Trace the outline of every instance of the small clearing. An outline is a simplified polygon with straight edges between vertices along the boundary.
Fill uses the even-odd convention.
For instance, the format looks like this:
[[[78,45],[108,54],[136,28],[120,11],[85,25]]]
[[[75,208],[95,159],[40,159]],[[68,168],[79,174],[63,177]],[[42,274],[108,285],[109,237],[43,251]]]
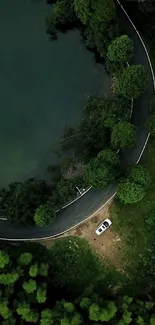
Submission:
[[[123,249],[124,243],[123,238],[119,236],[116,232],[113,232],[113,224],[110,229],[106,230],[103,234],[99,236],[95,234],[95,230],[96,228],[104,219],[109,218],[112,220],[111,216],[109,216],[109,209],[111,205],[111,203],[109,203],[96,215],[86,222],[74,229],[67,232],[63,235],[62,234],[61,238],[72,236],[78,236],[78,237],[86,239],[92,247],[96,252],[98,254],[106,261],[111,263],[112,264],[120,271],[122,270],[122,252],[125,250]],[[48,246],[52,244],[52,240],[48,240],[43,242],[41,242]],[[60,236],[59,238],[53,240],[57,240],[59,240]]]

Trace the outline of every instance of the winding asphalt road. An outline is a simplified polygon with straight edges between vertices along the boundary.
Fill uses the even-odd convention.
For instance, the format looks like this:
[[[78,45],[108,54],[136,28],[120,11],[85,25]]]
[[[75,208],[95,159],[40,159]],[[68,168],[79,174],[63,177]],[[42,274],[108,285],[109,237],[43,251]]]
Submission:
[[[61,233],[65,232],[68,229],[75,226],[86,219],[100,209],[100,207],[107,203],[116,193],[116,185],[112,185],[106,190],[96,190],[92,189],[81,198],[71,205],[64,209],[58,212],[57,217],[53,223],[47,227],[42,229],[35,227],[23,227],[10,224],[8,221],[0,220],[0,239],[11,240],[34,240],[57,236]],[[132,117],[132,121],[135,125],[137,130],[137,139],[135,147],[129,150],[125,150],[120,153],[121,161],[122,165],[128,165],[137,163],[143,151],[148,135],[145,125],[149,112],[150,101],[154,90],[154,85],[150,65],[144,48],[134,28],[120,7],[118,6],[117,10],[124,33],[131,37],[134,43],[135,52],[133,64],[143,64],[147,69],[149,77],[148,88],[142,96],[134,101],[134,105]]]

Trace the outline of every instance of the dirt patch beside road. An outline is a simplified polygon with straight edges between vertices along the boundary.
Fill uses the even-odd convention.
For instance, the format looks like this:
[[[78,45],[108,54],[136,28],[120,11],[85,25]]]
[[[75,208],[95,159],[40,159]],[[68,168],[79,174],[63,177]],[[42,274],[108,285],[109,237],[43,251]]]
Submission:
[[[86,222],[75,229],[69,231],[60,237],[52,240],[49,240],[41,243],[43,243],[48,246],[53,242],[53,240],[59,240],[59,238],[64,238],[70,236],[77,236],[81,238],[85,238],[97,253],[104,259],[108,261],[117,267],[118,270],[122,271],[122,264],[123,252],[124,240],[117,235],[117,233],[113,232],[113,228],[111,225],[111,229],[106,230],[106,232],[99,236],[95,234],[95,230],[96,228],[104,219],[109,218],[114,222],[109,214],[109,209],[112,203],[109,203],[96,215]]]

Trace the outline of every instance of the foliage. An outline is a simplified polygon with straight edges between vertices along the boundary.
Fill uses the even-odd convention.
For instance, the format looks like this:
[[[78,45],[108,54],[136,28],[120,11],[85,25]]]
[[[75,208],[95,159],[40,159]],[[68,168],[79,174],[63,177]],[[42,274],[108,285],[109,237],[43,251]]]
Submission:
[[[48,274],[49,265],[45,263],[41,263],[39,270],[39,275],[46,277]]]
[[[116,176],[117,176],[119,163],[119,159],[117,153],[109,149],[105,149],[105,150],[99,152],[99,153],[96,158],[91,159],[89,163],[86,165],[84,177],[86,183],[95,188],[105,188],[111,183],[114,181]]]
[[[151,176],[149,170],[141,165],[135,165],[137,166],[132,167],[130,171],[129,170],[129,174],[128,178],[130,181],[140,185],[144,187],[144,188],[148,188],[149,184],[150,186],[151,180]]]
[[[9,255],[10,265],[6,266],[11,273],[17,271],[19,272],[17,281],[10,286],[6,284],[1,284],[1,289],[0,293],[1,297],[0,306],[0,321],[2,325],[22,324],[24,325],[34,323],[38,325],[50,325],[54,324],[63,325],[82,325],[86,324],[95,325],[103,323],[117,325],[133,323],[134,324],[153,324],[154,318],[154,308],[155,304],[154,300],[144,296],[142,300],[125,295],[121,296],[117,294],[110,296],[106,296],[105,291],[102,286],[99,296],[95,292],[95,282],[102,279],[105,285],[107,280],[105,270],[97,255],[94,254],[86,241],[75,237],[71,238],[67,238],[56,241],[52,245],[47,255],[47,249],[42,250],[41,245],[27,244],[16,247],[3,245],[3,252]],[[29,278],[29,271],[32,266],[37,265],[39,270],[42,262],[47,266],[45,262],[45,255],[49,260],[49,274],[43,278],[38,274],[34,280]],[[37,252],[33,257],[33,264],[18,267],[21,254],[25,254],[28,247],[30,252]],[[3,269],[0,269],[0,275],[5,275]]]
[[[127,122],[130,120],[131,110],[131,104],[130,100],[120,95],[115,95],[115,96],[108,98],[107,99],[105,103],[105,108],[102,115],[103,121],[104,126],[109,128],[111,129],[115,128],[113,127],[120,122]]]
[[[52,39],[56,39],[57,37],[57,30],[63,31],[65,30],[76,22],[76,18],[73,7],[72,1],[68,0],[63,0],[59,1],[59,0],[54,3],[52,12],[50,16],[47,16],[45,20],[47,28],[47,33],[49,33],[52,37]]]
[[[118,81],[117,88],[118,93],[119,93],[128,98],[135,98],[139,96],[145,89],[147,85],[148,80],[148,76],[144,66],[140,65],[134,65],[126,68],[121,75]]]
[[[115,77],[117,77],[115,76],[119,77],[123,71],[126,67],[126,63],[118,61],[111,61],[107,58],[109,57],[106,58],[105,67],[106,69],[109,74]]]
[[[126,35],[120,35],[122,36],[118,37],[112,41],[113,42],[109,45],[107,53],[107,57],[108,57],[110,61],[119,62],[124,62],[126,63],[130,61],[133,55],[133,43],[131,39]]]
[[[146,216],[145,220],[146,224],[148,230],[153,232],[154,234],[155,230],[155,206],[152,208],[151,209]]]
[[[100,158],[92,158],[85,168],[84,179],[86,183],[94,188],[105,188],[115,180],[115,170],[110,166],[104,165],[101,158],[101,161]]]
[[[114,126],[111,136],[111,143],[113,148],[117,149],[121,149],[134,146],[136,142],[136,131],[135,126],[127,122],[120,122]]]
[[[114,19],[116,14],[115,10],[115,6],[113,0],[106,0],[104,1],[98,0],[95,2],[92,0],[74,0],[74,3],[75,11],[78,17],[79,17],[83,24],[88,24],[92,27],[94,28],[97,24],[102,23],[106,23]]]
[[[78,186],[80,189],[85,187],[85,185],[82,177],[76,177],[69,179],[62,177],[60,181],[58,183],[56,188],[55,195],[53,195],[53,199],[54,203],[58,210],[60,208],[65,204],[66,204],[77,196],[77,190],[76,186]]]
[[[150,172],[152,181],[147,189],[145,197],[140,201],[134,204],[123,204],[117,199],[112,206],[110,218],[113,220],[113,231],[117,233],[118,237],[123,240],[124,245],[122,245],[117,256],[121,264],[121,267],[130,280],[130,283],[126,285],[127,292],[131,294],[144,296],[144,291],[150,289],[154,280],[155,270],[155,261],[154,256],[155,248],[153,244],[154,242],[154,236],[153,219],[150,228],[147,222],[151,210],[154,210],[155,204],[155,149],[154,151],[155,145],[154,139],[150,137],[149,141],[142,157],[141,162],[142,166]]]
[[[74,5],[75,11],[78,17],[82,22],[84,24],[88,24],[88,23],[90,19],[91,13],[90,14],[91,8],[91,0],[85,0],[87,1],[81,0],[75,0],[74,3]]]
[[[122,181],[119,184],[117,194],[119,198],[122,203],[127,204],[135,203],[143,199],[146,193],[144,187],[131,181],[127,179]]]
[[[130,118],[131,104],[129,100],[119,95],[116,96],[114,96],[102,99],[94,97],[90,97],[87,103],[84,108],[81,122],[78,129],[74,130],[70,128],[67,130],[65,132],[63,144],[63,148],[69,150],[74,150],[74,156],[79,158],[78,159],[87,163],[90,159],[96,157],[98,153],[106,147],[109,143],[109,132],[108,128],[112,129],[116,124],[122,121],[128,121]]]
[[[119,164],[119,160],[118,156],[116,152],[111,150],[111,149],[108,148],[104,150],[99,152],[97,157],[99,161],[108,167],[108,166],[117,167]]]
[[[0,268],[4,268],[5,266],[9,264],[9,258],[8,254],[3,251],[0,251]]]
[[[150,135],[155,136],[155,113],[151,115],[150,116],[147,121],[147,125],[148,131],[152,134]]]
[[[39,324],[39,319],[40,309],[39,304],[37,308],[37,303],[45,303],[46,299],[46,287],[45,278],[43,279],[46,275],[46,282],[48,278],[48,271],[49,265],[45,264],[46,256],[42,254],[43,252],[41,247],[33,243],[28,245],[29,247],[29,252],[27,252],[27,244],[13,247],[14,246],[8,246],[1,244],[2,248],[1,253],[2,256],[8,256],[9,263],[6,263],[4,268],[0,268],[0,288],[1,286],[0,295],[0,323],[6,325],[20,324],[35,323]],[[34,257],[30,252],[33,248],[36,254]],[[30,276],[35,277],[35,280],[30,278]],[[38,248],[40,253],[41,254],[37,255]],[[8,320],[5,324],[4,320]],[[39,261],[42,260],[42,263]]]
[[[77,130],[72,130],[72,136],[69,140],[67,132],[64,138],[63,145],[65,148],[74,150],[74,156],[79,158],[79,160],[87,162],[91,158],[96,156],[100,150],[104,148],[107,136],[106,131],[103,124],[103,120],[102,116],[105,109],[105,100],[94,97],[90,97],[83,110],[82,118]]]
[[[37,289],[36,282],[36,281],[31,279],[28,281],[23,283],[23,288],[27,293],[31,293],[35,291]]]
[[[10,221],[16,223],[29,224],[33,224],[33,216],[37,207],[47,201],[48,197],[50,194],[50,188],[45,181],[32,179],[29,179],[22,183],[16,182],[10,184],[8,190],[5,191],[0,202],[0,209],[3,210],[4,214],[8,219]]]
[[[46,283],[44,284],[41,285],[43,286],[38,287],[37,292],[37,298],[36,296],[38,303],[44,303],[46,300]]]
[[[58,286],[59,283],[61,283],[61,286],[67,288],[67,290],[71,291],[73,287],[76,292],[83,292],[85,288],[89,287],[91,285],[95,282],[101,271],[100,266],[100,262],[97,256],[91,250],[88,243],[83,239],[78,238],[74,237],[72,238],[68,238],[59,240],[54,242],[50,249],[52,255],[51,259],[53,267],[54,274],[53,275],[53,282]]]
[[[38,264],[36,263],[37,264],[33,264],[30,266],[29,275],[32,277],[36,277],[38,274]]]
[[[139,201],[146,195],[146,191],[148,188],[151,182],[151,176],[148,170],[144,167],[140,165],[139,165],[132,167],[128,172],[127,179],[122,180],[118,186],[118,196],[121,201],[122,202],[126,204],[129,203],[134,203]]]
[[[35,224],[39,227],[44,227],[50,223],[56,216],[56,208],[53,203],[54,202],[49,201],[44,204],[39,206],[36,211],[34,215],[34,220]]]
[[[30,264],[33,258],[33,255],[31,253],[27,252],[23,253],[20,255],[20,257],[19,261],[21,265],[25,266]]]

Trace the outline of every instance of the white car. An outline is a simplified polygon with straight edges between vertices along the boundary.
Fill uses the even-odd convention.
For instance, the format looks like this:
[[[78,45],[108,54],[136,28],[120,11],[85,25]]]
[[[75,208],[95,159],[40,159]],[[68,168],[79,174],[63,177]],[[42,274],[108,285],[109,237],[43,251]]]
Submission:
[[[112,223],[109,219],[105,219],[96,229],[95,232],[97,235],[101,235],[102,233],[106,231],[106,229],[108,229],[112,224]]]

